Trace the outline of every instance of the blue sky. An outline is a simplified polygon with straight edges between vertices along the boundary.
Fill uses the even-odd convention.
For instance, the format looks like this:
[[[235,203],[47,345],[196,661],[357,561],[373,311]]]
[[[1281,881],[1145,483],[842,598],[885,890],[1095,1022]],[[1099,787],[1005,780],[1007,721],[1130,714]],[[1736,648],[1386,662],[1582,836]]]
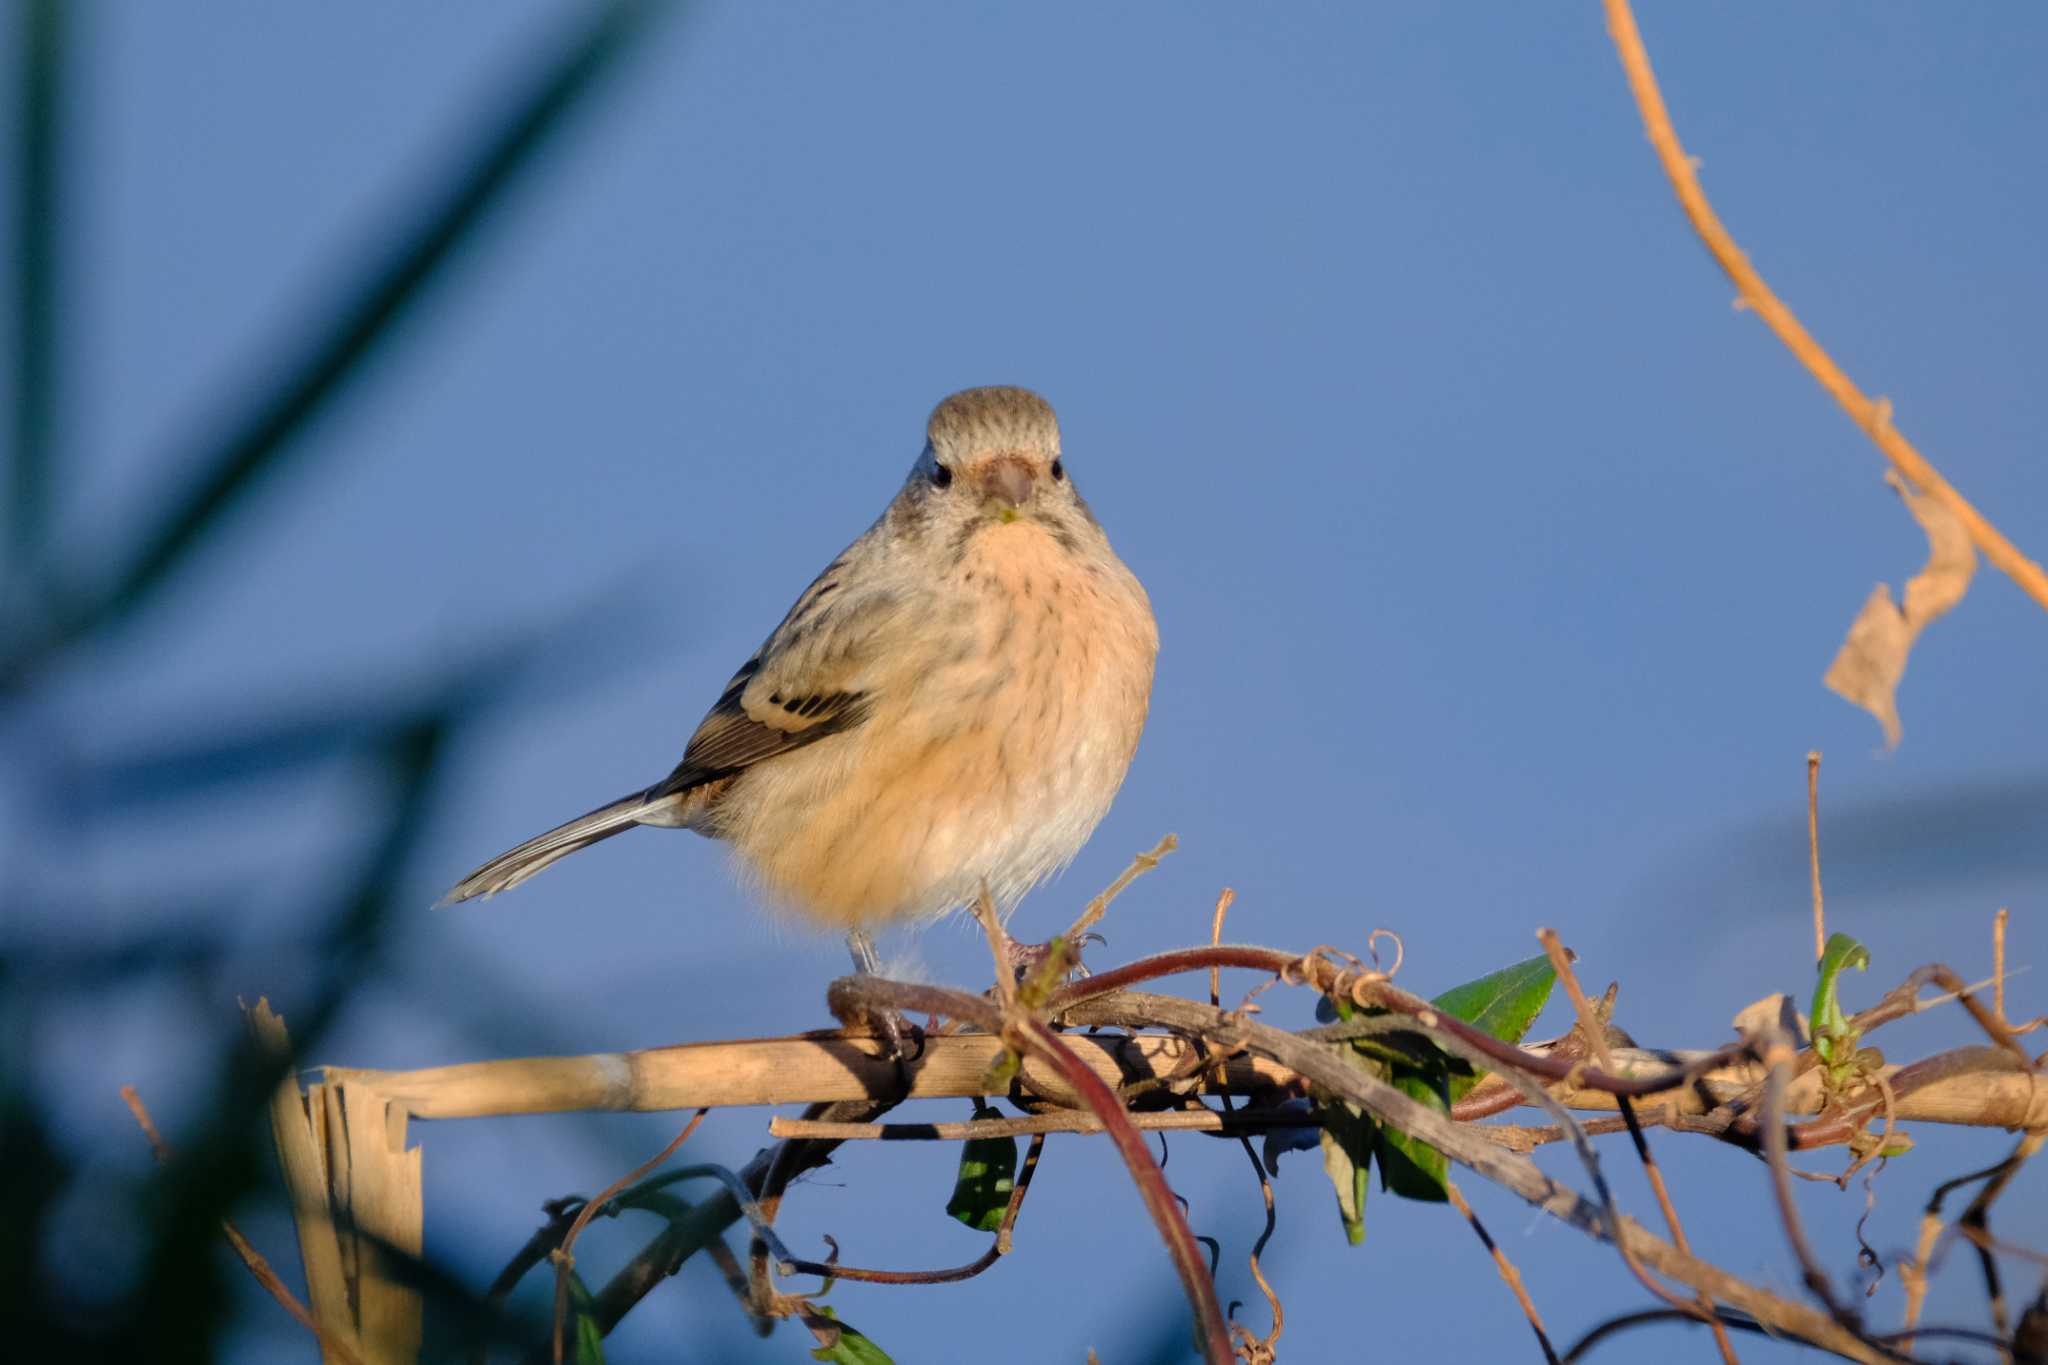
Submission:
[[[840,944],[755,914],[709,842],[648,830],[575,858],[487,907],[427,908],[470,865],[666,771],[721,684],[814,573],[882,508],[917,453],[930,404],[966,384],[1026,383],[1059,408],[1070,469],[1155,602],[1163,641],[1151,723],[1121,799],[1070,873],[1025,901],[1016,925],[1038,937],[1169,829],[1184,847],[1110,915],[1108,961],[1205,938],[1217,888],[1237,887],[1231,937],[1298,948],[1400,932],[1406,984],[1428,993],[1535,951],[1534,928],[1557,926],[1645,1042],[1713,1046],[1743,1003],[1809,981],[1803,756],[1824,750],[1822,841],[1832,920],[1872,946],[1857,1005],[1927,959],[1985,974],[1992,910],[2011,906],[2016,962],[2037,961],[2048,926],[2048,618],[1995,570],[1923,638],[1902,688],[1903,747],[1818,683],[1858,604],[1925,556],[1874,449],[1733,297],[1678,213],[1629,102],[1597,5],[705,6],[666,26],[504,207],[431,308],[318,426],[304,471],[267,489],[130,631],[97,647],[37,710],[43,737],[93,762],[214,722],[338,698],[458,660],[496,635],[621,598],[575,687],[538,687],[462,736],[448,799],[410,871],[420,911],[399,939],[407,971],[372,984],[324,1043],[324,1060],[401,1068],[503,1053],[609,1049],[818,1027]],[[83,547],[138,526],[183,472],[166,452],[290,352],[300,324],[578,9],[574,4],[95,6],[80,15],[65,543]],[[2048,555],[2048,387],[2042,386],[2048,14],[2028,6],[1647,6],[1641,21],[1675,118],[1721,214],[1786,301],[1956,484],[2037,559]],[[24,866],[85,854],[85,899],[27,932],[107,943],[179,920],[229,924],[245,951],[211,998],[137,987],[52,1017],[43,1079],[79,1141],[122,1170],[139,1163],[112,1087],[135,1080],[176,1123],[238,994],[271,993],[288,1020],[303,967],[276,953],[313,912],[306,882],[353,852],[376,789],[340,767],[86,834],[57,854],[32,852],[19,782],[5,792]],[[1055,1140],[1006,1263],[973,1283],[931,1291],[841,1287],[831,1301],[904,1360],[1137,1358],[1171,1302],[1171,1269],[1105,1145]],[[1441,1209],[1377,1200],[1367,1245],[1347,1250],[1312,1156],[1284,1169],[1272,1273],[1286,1301],[1288,1358],[1328,1359],[1359,1333],[1447,1361],[1530,1352],[1525,1327],[1467,1230]],[[583,1117],[425,1125],[429,1245],[482,1283],[559,1193],[596,1188],[666,1140],[669,1117]],[[854,1150],[788,1207],[793,1243],[888,1267],[968,1261],[981,1241],[944,1217],[949,1151]],[[1793,1293],[1751,1161],[1667,1136],[1660,1145],[1698,1248]],[[1644,1299],[1606,1251],[1481,1191],[1475,1197],[1560,1337]],[[669,1359],[679,1332],[738,1358],[790,1359],[794,1337],[754,1346],[708,1268],[695,1266],[627,1321],[614,1359]],[[1238,1151],[1180,1138],[1168,1173],[1223,1249],[1223,1296],[1257,1300],[1243,1266],[1260,1207]],[[1879,1180],[1874,1243],[1903,1251],[1929,1185],[2003,1154],[2004,1134],[1933,1135]],[[888,946],[938,980],[986,980],[979,935],[950,924]],[[1862,1188],[1804,1191],[1823,1258],[1847,1275]],[[737,1163],[760,1143],[764,1114],[716,1114],[692,1148]],[[1960,1261],[1937,1286],[1929,1318],[1982,1325],[1978,1291]],[[1968,1040],[1940,1018],[1881,1040],[1905,1056]],[[296,1329],[254,1309],[241,1356],[268,1359]],[[2044,1225],[2038,1170],[2006,1197],[2008,1226]],[[1648,1208],[1620,1149],[1609,1149],[1624,1201]],[[1308,1003],[1267,996],[1269,1021],[1306,1020]]]

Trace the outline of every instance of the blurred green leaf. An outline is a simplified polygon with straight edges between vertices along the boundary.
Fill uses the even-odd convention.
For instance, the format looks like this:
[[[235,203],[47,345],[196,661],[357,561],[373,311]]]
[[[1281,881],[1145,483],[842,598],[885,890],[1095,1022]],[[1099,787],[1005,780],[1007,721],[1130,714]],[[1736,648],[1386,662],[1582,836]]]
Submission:
[[[831,1320],[836,1329],[836,1336],[831,1344],[814,1349],[811,1353],[813,1359],[839,1365],[894,1365],[892,1358],[876,1344],[850,1325],[838,1323],[835,1311],[828,1305],[813,1308],[811,1316]]]
[[[1364,1212],[1369,1189],[1369,1165],[1375,1147],[1378,1124],[1349,1103],[1335,1101],[1320,1108],[1321,1125],[1320,1142],[1325,1171],[1335,1190],[1339,1211],[1349,1244],[1360,1245],[1365,1237]]]
[[[1830,1068],[1838,1068],[1853,1060],[1859,1035],[1852,1029],[1840,1006],[1837,991],[1838,978],[1845,969],[1865,970],[1871,962],[1868,950],[1851,936],[1839,932],[1829,935],[1820,961],[1810,1016],[1810,1026],[1815,1054]]]
[[[61,280],[62,134],[69,0],[26,0],[17,7],[16,183],[14,197],[14,419],[8,497],[10,521],[8,551],[25,578],[38,578],[50,497],[49,479],[62,347],[55,299]]]
[[[580,1276],[572,1270],[569,1275],[568,1290],[570,1325],[569,1342],[571,1359],[578,1365],[604,1365],[603,1330],[596,1316],[593,1298]]]
[[[953,1193],[946,1207],[947,1213],[977,1231],[994,1232],[1000,1228],[1011,1196],[1018,1159],[1017,1141],[1010,1137],[973,1139],[963,1144]],[[1001,1118],[1000,1111],[977,1102],[973,1115],[974,1120]]]
[[[484,130],[439,188],[425,193],[426,207],[411,223],[376,233],[371,240],[396,242],[336,303],[325,320],[306,328],[314,336],[277,386],[255,397],[219,438],[198,451],[165,458],[161,467],[198,471],[187,486],[162,498],[166,510],[105,588],[73,605],[46,648],[121,619],[143,602],[220,523],[224,513],[263,478],[274,476],[304,430],[393,330],[393,326],[445,276],[447,264],[489,218],[518,173],[530,164],[571,113],[614,72],[618,60],[653,15],[669,7],[666,0],[609,0],[597,6],[537,81]]]

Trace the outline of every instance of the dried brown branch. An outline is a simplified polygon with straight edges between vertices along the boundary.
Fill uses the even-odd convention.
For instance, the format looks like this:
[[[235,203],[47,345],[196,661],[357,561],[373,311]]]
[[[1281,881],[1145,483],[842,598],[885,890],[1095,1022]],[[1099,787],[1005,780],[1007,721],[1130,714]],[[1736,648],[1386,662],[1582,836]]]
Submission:
[[[1837,1322],[1853,1329],[1853,1322],[1833,1292],[1831,1282],[1812,1251],[1799,1216],[1788,1173],[1788,1147],[1783,1106],[1785,1079],[1795,1053],[1781,1035],[1767,1043],[1764,1060],[1769,1068],[1763,1112],[1764,1145],[1772,1179],[1772,1187],[1788,1244],[1801,1266],[1804,1283]]]
[[[1193,1235],[1138,1131],[1129,1124],[1124,1106],[1110,1086],[1042,1018],[1022,1013],[1007,1015],[986,998],[940,987],[883,981],[869,977],[849,977],[834,982],[828,999],[835,1014],[845,1018],[872,1012],[876,1007],[924,1011],[973,1023],[1000,1035],[1019,1052],[1029,1051],[1053,1063],[1080,1101],[1105,1122],[1106,1132],[1124,1160],[1148,1212],[1159,1229],[1196,1317],[1197,1335],[1206,1359],[1217,1365],[1234,1359],[1228,1328]],[[1135,867],[1120,884],[1144,869]]]
[[[556,1268],[556,1284],[553,1310],[552,1351],[556,1365],[563,1359],[565,1322],[567,1317],[570,1281],[574,1266],[573,1246],[594,1214],[621,1192],[659,1167],[691,1136],[710,1110],[701,1107],[671,1141],[657,1154],[615,1181],[594,1200],[586,1201],[570,1223],[558,1244],[548,1255]]]
[[[1048,1134],[1059,1132],[1089,1134],[1103,1132],[1103,1122],[1089,1111],[1056,1110],[1044,1113],[992,1119],[922,1123],[830,1123],[774,1117],[769,1122],[769,1135],[778,1138],[829,1138],[834,1140],[955,1141]],[[1290,1110],[1199,1110],[1127,1113],[1128,1121],[1142,1131],[1188,1131],[1231,1134],[1303,1127],[1303,1114]]]
[[[1783,1334],[1797,1337],[1853,1360],[1878,1363],[1891,1357],[1823,1314],[1784,1299],[1678,1249],[1625,1216],[1608,1215],[1522,1157],[1502,1150],[1478,1135],[1343,1060],[1326,1046],[1195,1002],[1151,996],[1146,1003],[1159,1011],[1160,1023],[1200,1032],[1222,1046],[1235,1046],[1276,1061],[1385,1122],[1436,1147],[1448,1157],[1581,1231],[1616,1242],[1643,1264],[1745,1312]],[[1439,1030],[1432,1040],[1454,1052],[1469,1051],[1455,1034]]]
[[[2048,609],[2048,572],[2025,556],[1979,513],[1891,423],[1889,402],[1865,396],[1767,285],[1710,206],[1698,179],[1693,162],[1679,142],[1627,0],[1604,0],[1609,29],[1653,147],[1689,221],[1719,265],[1734,282],[1745,305],[1754,310],[1876,444],[1903,477],[1944,506],[1962,524],[1977,547],[2044,609]]]
[[[1606,1036],[1607,1020],[1593,1007],[1573,969],[1571,956],[1554,929],[1542,928],[1537,933],[1554,970],[1565,987],[1577,1016],[1578,1029],[1603,1070],[1613,1073],[1616,1067]],[[1621,1114],[1673,1242],[1680,1252],[1690,1253],[1690,1246],[1659,1166],[1653,1157],[1630,1097],[1617,1097]],[[1738,1365],[1731,1339],[1711,1297],[1702,1292],[1694,1302],[1701,1316],[1710,1324],[1718,1351],[1726,1365]]]
[[[1548,1365],[1558,1365],[1558,1357],[1550,1341],[1539,1314],[1529,1295],[1518,1270],[1494,1240],[1468,1203],[1454,1181],[1445,1181],[1445,1188],[1449,1201],[1456,1210],[1464,1216],[1495,1263],[1498,1272],[1511,1291],[1530,1325]]]
[[[223,1236],[255,1279],[294,1319],[320,1342],[323,1351],[351,1365],[360,1365],[360,1358],[348,1344],[323,1331],[310,1310],[289,1288],[231,1220],[224,1218],[220,1220]],[[172,1150],[159,1131],[134,1085],[122,1085],[119,1092],[144,1135],[159,1166],[169,1164],[173,1157]]]
[[[329,1081],[366,1084],[421,1119],[585,1110],[655,1112],[686,1108],[976,1096],[1003,1044],[986,1033],[932,1036],[917,1060],[901,1068],[883,1058],[877,1040],[833,1030],[776,1039],[749,1039],[573,1057],[511,1059],[401,1072],[329,1067]],[[1515,1049],[1479,1034],[1490,1075],[1457,1106],[1460,1117],[1481,1112],[1504,1087],[1498,1070],[1509,1066],[1544,1080],[1566,1108],[1614,1111],[1617,1091],[1679,1116],[1700,1116],[1761,1086],[1765,1069],[1741,1057],[1741,1046],[1708,1052],[1613,1049],[1619,1076],[1609,1077],[1551,1049]],[[1896,1091],[1898,1121],[2048,1129],[2048,1088],[2005,1047],[1971,1047],[1881,1069]],[[1112,1086],[1185,1075],[1215,1060],[1184,1037],[1098,1034],[1066,1039],[1076,1056]],[[1253,1095],[1286,1089],[1297,1078],[1266,1059],[1238,1054],[1214,1063],[1219,1074],[1200,1088]],[[1842,1113],[1793,1129],[1794,1149],[1842,1142],[1882,1111],[1876,1092]],[[1851,1022],[1863,1032],[1917,1011],[1913,990],[1931,979],[1918,974]],[[1807,1069],[1787,1085],[1786,1113],[1819,1114],[1825,1101],[1818,1075]],[[1055,1074],[1031,1058],[1021,1081],[1028,1090],[1059,1101],[1070,1093]],[[1225,947],[1217,951],[1234,966],[1299,960],[1274,950]],[[1099,984],[1127,974],[1118,967],[1067,989],[1082,1000],[1100,995]],[[1211,949],[1162,956],[1198,958],[1183,969],[1207,971]],[[1053,1008],[1079,1020],[1078,1000],[1056,998]],[[1416,1013],[1429,1013],[1426,1003],[1407,997]]]
[[[1240,1144],[1253,1170],[1261,1190],[1265,1221],[1264,1226],[1249,1255],[1249,1269],[1268,1306],[1272,1327],[1264,1337],[1256,1336],[1243,1324],[1233,1322],[1233,1336],[1244,1365],[1268,1365],[1277,1359],[1277,1343],[1284,1331],[1285,1315],[1280,1297],[1263,1272],[1261,1257],[1277,1227],[1277,1217],[1271,1182],[1263,1165],[1247,1138],[1239,1138]],[[1215,923],[1219,933],[1222,920],[1222,908],[1228,901],[1220,901]]]
[[[1209,1268],[1139,1134],[1149,1128],[1234,1134],[1303,1124],[1300,1111],[1271,1109],[1274,1098],[1318,1089],[1412,1135],[1581,1230],[1613,1242],[1634,1275],[1692,1315],[1745,1319],[1862,1361],[1896,1358],[1855,1324],[1780,1298],[1692,1256],[1666,1190],[1659,1192],[1673,1240],[1663,1241],[1621,1213],[1601,1174],[1590,1134],[1630,1129],[1654,1189],[1663,1182],[1641,1133],[1652,1125],[1705,1134],[1761,1151],[1781,1143],[1774,1177],[1790,1149],[1857,1137],[1888,1103],[1877,1083],[1845,1104],[1827,1092],[1822,1075],[1785,1051],[1767,1068],[1747,1044],[1684,1054],[1616,1045],[1568,966],[1561,972],[1586,1019],[1560,1044],[1513,1048],[1437,1011],[1353,958],[1214,943],[1145,959],[1045,992],[1020,988],[1010,1009],[987,996],[859,976],[833,983],[831,1005],[846,1018],[907,1011],[945,1019],[918,1057],[890,1062],[875,1039],[838,1031],[581,1058],[533,1059],[414,1073],[330,1072],[331,1080],[369,1086],[421,1116],[551,1110],[594,1099],[598,1108],[637,1109],[863,1096],[861,1111],[776,1121],[770,1132],[786,1140],[748,1168],[757,1228],[770,1223],[803,1153],[851,1139],[961,1139],[1058,1131],[1112,1131],[1198,1309],[1211,1359],[1228,1359],[1230,1329],[1214,1304]],[[1875,1071],[1889,1081],[1888,1121],[1929,1120],[2048,1127],[2048,1097],[2005,1021],[1973,997],[1976,989],[1939,966],[1920,969],[1857,1020],[1869,1028],[1928,1009],[1927,986],[1973,1014],[1990,1043]],[[1373,1032],[1416,1032],[1491,1074],[1461,1106],[1492,1092],[1547,1110],[1556,1126],[1539,1130],[1458,1124],[1338,1061],[1332,1042]],[[1370,1003],[1375,1013],[1295,1035],[1257,1023],[1250,1010],[1114,989],[1121,982],[1226,968],[1251,970],[1264,978],[1253,993],[1283,981]],[[739,1207],[728,1192],[715,1219],[689,1208],[592,1299],[601,1328],[736,1218]],[[991,1063],[1011,1050],[1024,1056],[1011,1096],[1032,1111],[1022,1118],[966,1123],[876,1124],[876,1110],[906,1097],[983,1094]],[[775,1291],[771,1269],[893,1283],[938,1283],[986,1270],[1002,1252],[945,1272],[866,1270],[838,1266],[837,1246],[829,1262],[803,1262],[758,1248],[747,1292],[751,1311],[781,1317],[812,1312],[808,1300]],[[1572,1140],[1598,1198],[1582,1197],[1515,1154],[1553,1140]],[[1263,1107],[1249,1112],[1190,1107],[1197,1093],[1258,1096]],[[1624,1109],[1619,1120],[1576,1121],[1568,1109]],[[1271,1345],[1238,1328],[1237,1345],[1253,1354]],[[1063,1027],[1133,1031],[1060,1034]],[[1787,1129],[1792,1113],[1821,1116]]]
[[[1816,963],[1825,956],[1825,917],[1818,843],[1817,812],[1817,781],[1822,755],[1817,749],[1807,754],[1807,802],[1810,874]]]

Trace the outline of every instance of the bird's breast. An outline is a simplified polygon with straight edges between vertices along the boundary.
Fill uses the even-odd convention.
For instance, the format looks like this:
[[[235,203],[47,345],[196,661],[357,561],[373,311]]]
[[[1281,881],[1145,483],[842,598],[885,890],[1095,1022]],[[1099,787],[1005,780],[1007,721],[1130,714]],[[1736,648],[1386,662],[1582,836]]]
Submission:
[[[1099,822],[1124,778],[1145,720],[1157,637],[1142,589],[1113,555],[1080,553],[1035,524],[1019,522],[977,532],[900,632],[903,639],[867,721],[855,730],[790,754],[747,775],[728,799],[726,835],[772,896],[815,918],[846,925],[941,913],[976,897],[984,885],[1006,911],[1028,887],[1068,861]]]

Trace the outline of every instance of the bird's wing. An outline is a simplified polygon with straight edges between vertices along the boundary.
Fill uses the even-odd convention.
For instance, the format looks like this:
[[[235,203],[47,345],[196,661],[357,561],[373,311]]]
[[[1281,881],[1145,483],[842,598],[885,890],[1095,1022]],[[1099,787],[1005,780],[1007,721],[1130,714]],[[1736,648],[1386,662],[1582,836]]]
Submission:
[[[830,568],[805,593],[763,647],[737,671],[694,734],[677,769],[647,794],[651,800],[698,787],[828,736],[851,730],[866,718],[874,703],[884,621],[899,605],[889,594],[829,596],[838,587]]]

